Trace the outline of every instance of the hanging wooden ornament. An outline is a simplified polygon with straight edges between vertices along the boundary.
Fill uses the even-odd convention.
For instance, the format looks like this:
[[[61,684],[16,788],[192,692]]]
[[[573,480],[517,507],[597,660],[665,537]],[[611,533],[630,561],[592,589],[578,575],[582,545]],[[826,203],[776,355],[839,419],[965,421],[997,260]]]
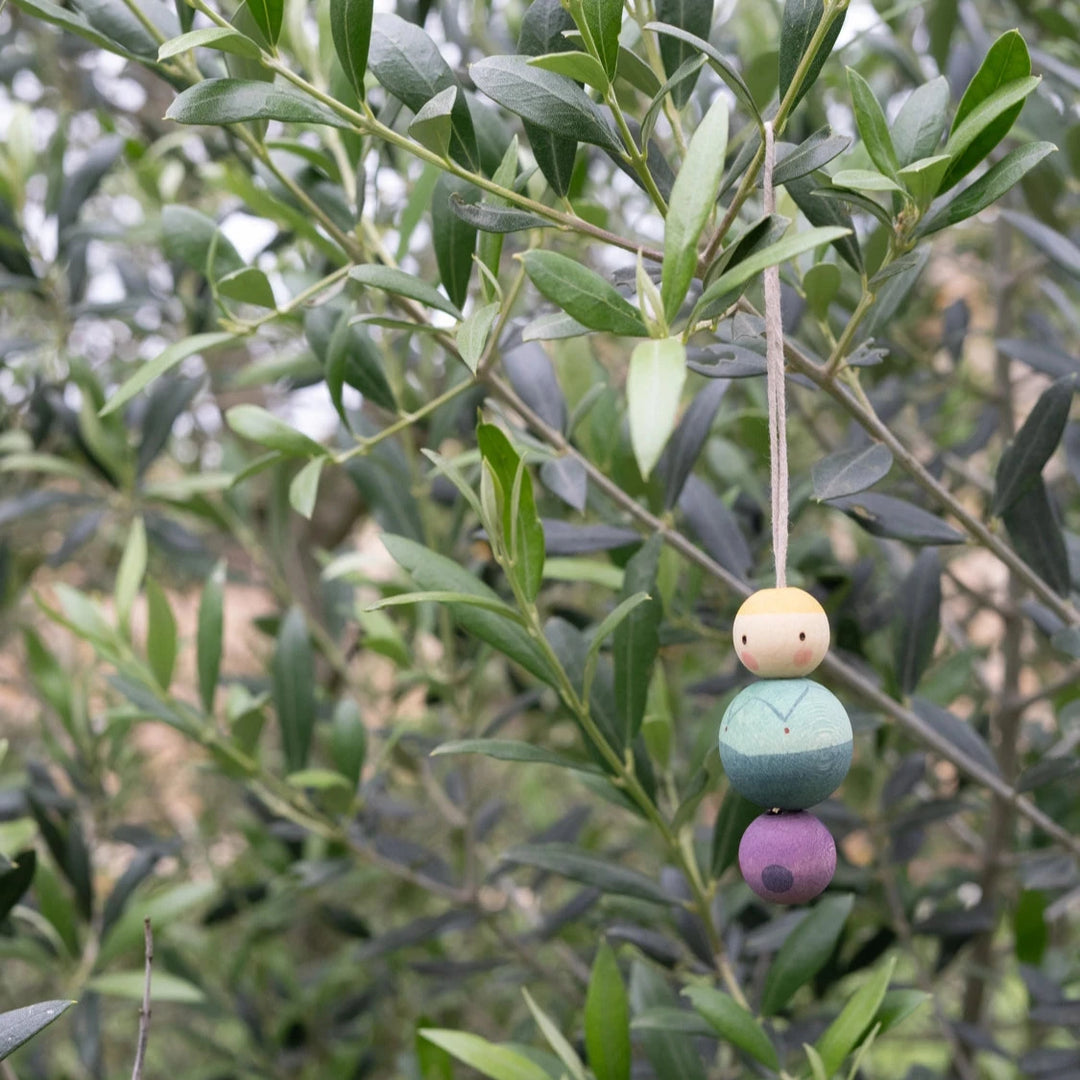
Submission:
[[[740,842],[739,864],[746,882],[763,899],[788,904],[808,902],[828,887],[836,867],[836,847],[828,828],[805,810],[829,797],[846,777],[853,753],[852,726],[843,705],[828,689],[805,677],[822,663],[831,642],[827,617],[820,603],[806,591],[786,585],[788,485],[783,339],[778,266],[765,270],[765,308],[773,537],[777,587],[754,592],[741,606],[732,628],[735,648],[742,665],[762,678],[740,692],[724,712],[719,733],[720,758],[733,789],[769,811],[749,825]],[[773,174],[775,147],[771,123],[765,123],[764,212],[774,212]]]

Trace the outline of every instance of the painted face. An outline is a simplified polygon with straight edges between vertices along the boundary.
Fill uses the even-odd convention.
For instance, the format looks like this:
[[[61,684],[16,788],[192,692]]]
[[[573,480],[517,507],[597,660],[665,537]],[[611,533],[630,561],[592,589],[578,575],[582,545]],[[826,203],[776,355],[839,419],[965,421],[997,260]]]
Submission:
[[[745,881],[755,893],[764,899],[781,904],[805,903],[818,895],[828,886],[835,872],[837,858],[835,844],[829,830],[813,815],[803,812],[764,814],[753,821],[743,834],[739,850],[739,865]]]
[[[803,810],[829,797],[841,783],[849,770],[853,750],[852,727],[844,706],[827,688],[807,678],[758,680],[743,689],[728,706],[720,723],[719,748],[723,767],[732,785],[747,799],[767,809]]]
[[[806,675],[819,666],[829,647],[830,631],[826,613],[818,601],[804,590],[792,587],[759,590],[751,595],[740,608],[733,625],[734,644],[739,659],[748,670],[763,678],[792,678]]]

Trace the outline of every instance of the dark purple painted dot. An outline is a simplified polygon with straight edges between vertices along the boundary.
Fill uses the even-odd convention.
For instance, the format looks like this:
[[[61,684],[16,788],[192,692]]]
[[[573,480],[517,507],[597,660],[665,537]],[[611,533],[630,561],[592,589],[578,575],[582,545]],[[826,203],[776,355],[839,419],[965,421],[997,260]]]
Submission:
[[[762,871],[762,882],[765,888],[771,892],[778,893],[784,893],[791,889],[794,883],[794,874],[787,868],[777,864],[771,864]]]

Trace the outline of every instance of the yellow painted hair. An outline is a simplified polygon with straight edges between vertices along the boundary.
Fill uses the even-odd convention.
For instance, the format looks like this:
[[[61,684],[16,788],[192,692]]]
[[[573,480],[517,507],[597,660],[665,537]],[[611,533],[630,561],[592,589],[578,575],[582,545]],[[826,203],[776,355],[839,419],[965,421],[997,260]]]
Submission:
[[[809,614],[824,613],[822,606],[813,596],[804,590],[794,587],[768,588],[757,591],[747,598],[740,608],[738,615],[781,614]]]

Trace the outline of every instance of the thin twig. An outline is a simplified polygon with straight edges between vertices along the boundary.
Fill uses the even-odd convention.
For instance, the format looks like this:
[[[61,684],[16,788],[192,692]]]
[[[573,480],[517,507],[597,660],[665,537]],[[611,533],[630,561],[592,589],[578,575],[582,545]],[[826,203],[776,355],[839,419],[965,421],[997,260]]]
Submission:
[[[151,1016],[151,993],[153,950],[153,938],[151,920],[148,916],[144,921],[145,947],[145,975],[143,999],[140,1018],[137,1050],[131,1080],[142,1080],[145,1057],[149,1039]]]
[[[962,579],[948,563],[943,565],[942,576],[956,588],[957,592],[971,602],[973,612],[982,611],[990,612],[999,617],[1006,618],[1016,613],[1011,603],[1006,599],[982,592]]]
[[[847,7],[850,0],[836,0],[825,5],[821,19],[811,39],[808,43],[792,79],[772,121],[775,135],[779,138],[783,132],[789,115],[796,104],[803,84],[816,57],[835,20]],[[699,264],[704,270],[715,257],[728,230],[735,220],[741,207],[753,190],[764,162],[764,146],[762,141],[745,174],[728,208],[707,245]]]
[[[512,204],[544,217],[561,228],[584,235],[635,254],[641,249],[644,258],[658,262],[663,260],[663,252],[658,249],[610,232],[575,215],[565,213],[516,191],[497,184],[482,173],[471,171],[452,159],[438,154],[415,140],[381,123],[364,103],[364,112],[357,112],[305,78],[275,56],[263,52],[259,61],[265,68],[279,75],[344,119],[357,134],[369,136],[399,147],[414,157],[443,171],[468,181],[480,189],[505,199]],[[192,0],[192,6],[204,14],[217,26],[232,29],[228,20],[203,0]],[[319,218],[325,222],[325,216],[320,207]]]
[[[1025,712],[1030,706],[1040,701],[1054,697],[1061,692],[1075,687],[1080,681],[1080,660],[1065,668],[1060,675],[1042,685],[1035,691],[1006,703],[1007,707],[1018,714]]]

